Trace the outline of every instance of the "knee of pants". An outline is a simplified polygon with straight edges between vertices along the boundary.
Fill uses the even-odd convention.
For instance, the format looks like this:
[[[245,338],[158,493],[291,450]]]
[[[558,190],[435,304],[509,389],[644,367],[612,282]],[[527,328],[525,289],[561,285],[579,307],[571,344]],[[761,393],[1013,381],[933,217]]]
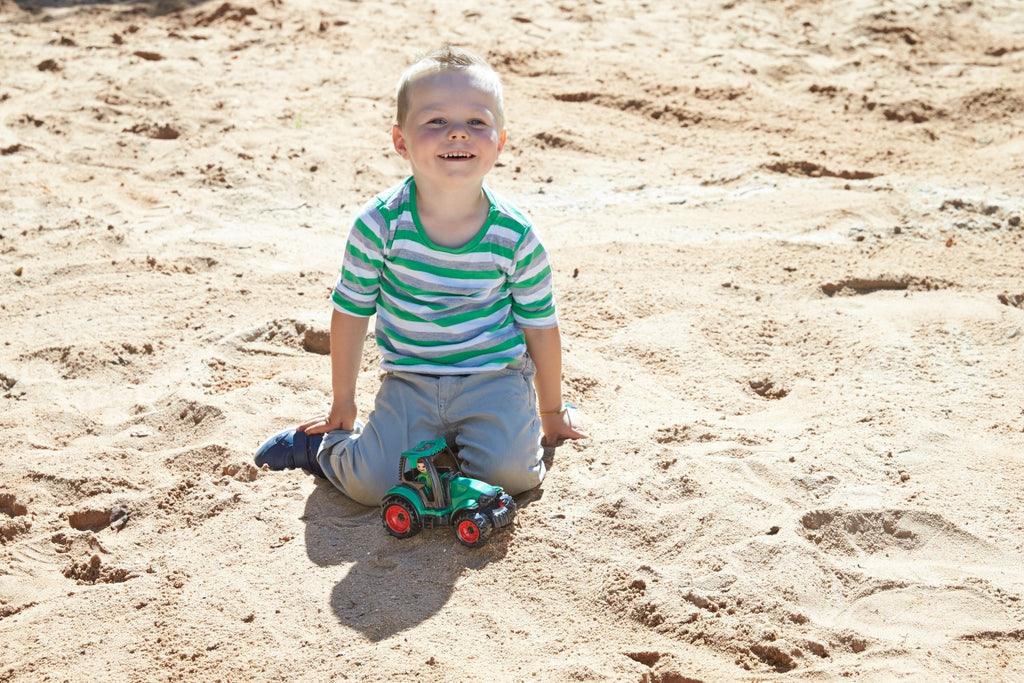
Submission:
[[[512,495],[516,495],[535,488],[541,484],[546,473],[543,463],[541,463],[538,468],[527,471],[520,471],[517,475],[507,478],[504,484],[498,484],[508,493]]]
[[[344,494],[356,502],[369,507],[375,507],[380,505],[383,498],[388,489],[396,483],[396,480],[389,480],[387,484],[383,484],[361,480],[348,480],[343,487],[339,487],[335,484]]]
[[[477,470],[467,462],[464,473],[468,476],[479,479],[495,486],[499,486],[506,492],[512,495],[516,495],[536,487],[541,484],[546,473],[546,469],[539,452],[536,461],[532,463],[525,463],[521,460],[510,459],[490,460],[485,470]]]
[[[383,496],[398,480],[398,458],[388,458],[373,440],[373,436],[364,435],[338,435],[340,439],[336,441],[329,438],[325,440],[318,455],[318,459],[327,478],[338,490],[356,502],[371,507],[379,505]]]

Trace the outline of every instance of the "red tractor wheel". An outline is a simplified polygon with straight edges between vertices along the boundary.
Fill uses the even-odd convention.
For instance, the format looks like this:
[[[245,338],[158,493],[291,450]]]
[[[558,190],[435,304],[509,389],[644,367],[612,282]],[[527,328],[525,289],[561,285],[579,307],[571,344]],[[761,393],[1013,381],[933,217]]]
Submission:
[[[390,499],[384,504],[382,514],[382,522],[385,529],[392,535],[399,538],[408,538],[419,532],[421,528],[420,521],[412,505],[402,498],[395,497]]]
[[[477,547],[483,544],[490,534],[491,528],[490,522],[484,514],[477,512],[463,512],[455,518],[455,529],[458,540],[468,547]]]

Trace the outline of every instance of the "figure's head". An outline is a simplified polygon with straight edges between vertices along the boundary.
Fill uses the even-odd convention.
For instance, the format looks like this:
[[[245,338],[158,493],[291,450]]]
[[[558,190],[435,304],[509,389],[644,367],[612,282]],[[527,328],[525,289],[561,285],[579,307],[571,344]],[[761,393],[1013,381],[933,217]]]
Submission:
[[[422,459],[417,461],[416,468],[419,472],[426,472],[427,468],[425,464]]]
[[[461,48],[450,46],[445,46],[424,55],[402,73],[398,83],[396,95],[397,104],[396,113],[396,126],[403,127],[409,112],[411,87],[420,77],[451,71],[462,71],[470,75],[474,86],[491,94],[495,103],[496,126],[499,130],[504,129],[505,121],[502,86],[499,76],[482,57]]]

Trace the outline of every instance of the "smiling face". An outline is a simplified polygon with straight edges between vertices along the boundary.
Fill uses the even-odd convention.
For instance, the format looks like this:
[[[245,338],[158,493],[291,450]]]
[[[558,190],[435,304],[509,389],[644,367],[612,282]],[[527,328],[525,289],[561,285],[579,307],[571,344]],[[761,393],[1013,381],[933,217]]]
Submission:
[[[410,162],[417,185],[434,189],[454,189],[467,184],[479,184],[494,165],[504,145],[506,136],[497,99],[472,69],[453,69],[423,74],[409,85],[407,114],[393,129],[393,140],[396,151]]]

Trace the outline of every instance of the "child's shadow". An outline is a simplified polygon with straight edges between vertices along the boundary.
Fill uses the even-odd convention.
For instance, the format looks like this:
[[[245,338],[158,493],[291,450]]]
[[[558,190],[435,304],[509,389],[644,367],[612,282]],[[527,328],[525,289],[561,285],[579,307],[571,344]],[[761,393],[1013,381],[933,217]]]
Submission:
[[[449,600],[462,574],[471,569],[478,569],[504,556],[515,526],[494,532],[483,547],[469,549],[456,540],[452,527],[424,530],[412,538],[398,540],[387,533],[380,520],[380,508],[368,508],[353,502],[324,481],[320,481],[308,499],[303,517],[307,554],[313,562],[339,578],[330,599],[332,609],[340,622],[361,632],[371,640],[377,642],[420,623],[437,613]]]

